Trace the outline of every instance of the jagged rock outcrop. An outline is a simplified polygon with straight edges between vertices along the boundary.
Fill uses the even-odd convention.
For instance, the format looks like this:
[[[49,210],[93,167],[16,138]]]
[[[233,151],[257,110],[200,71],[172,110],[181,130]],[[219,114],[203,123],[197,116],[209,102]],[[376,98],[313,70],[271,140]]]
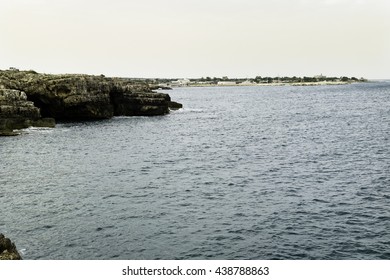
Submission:
[[[116,116],[144,116],[163,115],[169,113],[169,106],[170,98],[168,94],[152,92],[146,83],[135,85],[128,82],[124,79],[115,79],[110,81],[114,84],[110,89],[111,104],[113,105],[113,114]]]
[[[183,108],[183,105],[180,103],[174,101],[170,101],[169,104],[169,108],[173,110],[177,110]]]
[[[40,111],[40,116],[36,115],[35,120],[41,119],[39,117],[49,118],[53,118],[57,120],[88,120],[105,119],[120,115],[131,116],[146,116],[161,115],[169,113],[169,106],[176,107],[178,103],[173,103],[168,94],[152,92],[147,83],[124,78],[107,78],[102,75],[98,76],[74,74],[59,75],[39,74],[34,71],[19,71],[15,70],[0,71],[0,86],[5,90],[14,90],[25,93],[27,100],[33,102],[28,104],[29,108],[37,107]],[[8,120],[3,122],[3,127],[9,130],[13,128],[13,123]],[[11,102],[6,96],[3,101],[7,104]],[[1,129],[1,119],[9,117],[0,115],[0,131]],[[19,107],[15,105],[16,114]],[[14,128],[24,127],[19,125]]]
[[[15,244],[11,242],[12,241],[8,238],[7,238],[2,234],[0,234],[0,260],[20,260],[22,259],[19,253],[16,248]]]
[[[27,100],[27,95],[23,92],[18,90],[4,89],[0,88],[0,135],[14,135],[13,129],[19,129],[26,128],[30,126],[47,126],[51,127],[55,125],[54,119],[42,119],[39,108],[34,106],[33,102]]]

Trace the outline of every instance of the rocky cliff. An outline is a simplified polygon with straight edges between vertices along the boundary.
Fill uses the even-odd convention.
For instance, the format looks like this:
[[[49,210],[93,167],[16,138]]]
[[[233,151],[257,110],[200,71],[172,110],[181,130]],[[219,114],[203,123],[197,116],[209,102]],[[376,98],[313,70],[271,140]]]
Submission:
[[[2,234],[0,234],[0,260],[20,260],[22,259],[16,248],[15,244],[11,242],[11,240],[7,238]]]
[[[18,129],[25,128],[30,126],[47,127],[54,127],[55,124],[54,119],[48,118],[42,118],[40,112],[39,108],[35,107],[33,102],[27,100],[27,95],[23,92],[18,90],[4,89],[0,88],[0,135],[14,135],[13,129]]]
[[[171,101],[170,96],[166,94],[153,92],[146,83],[124,78],[108,78],[103,76],[81,75],[73,74],[59,75],[41,74],[31,71],[6,70],[0,72],[0,135],[12,134],[12,130],[29,126],[40,120],[41,125],[50,124],[50,118],[57,120],[89,120],[104,119],[119,115],[130,116],[150,116],[168,114],[170,105],[174,109],[182,105]]]

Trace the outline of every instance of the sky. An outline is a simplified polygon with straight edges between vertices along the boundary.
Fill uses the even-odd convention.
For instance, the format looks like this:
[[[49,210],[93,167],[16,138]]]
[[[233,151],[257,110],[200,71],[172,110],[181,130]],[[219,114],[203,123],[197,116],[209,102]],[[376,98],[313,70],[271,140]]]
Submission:
[[[14,67],[25,70],[31,69],[45,73],[82,73],[112,76],[148,78],[183,78],[220,77],[224,76],[241,78],[260,76],[311,76],[315,75],[361,77],[372,79],[390,78],[390,0],[172,0],[0,0],[0,70]]]

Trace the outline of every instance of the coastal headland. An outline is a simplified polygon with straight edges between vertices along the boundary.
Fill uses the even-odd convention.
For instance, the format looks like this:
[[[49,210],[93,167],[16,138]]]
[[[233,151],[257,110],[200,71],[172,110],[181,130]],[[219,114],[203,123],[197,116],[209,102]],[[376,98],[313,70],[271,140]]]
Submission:
[[[43,127],[54,127],[56,121],[109,119],[114,116],[154,116],[168,114],[170,110],[183,107],[180,103],[173,102],[168,94],[154,92],[145,81],[126,78],[110,78],[103,75],[98,76],[81,74],[64,74],[60,75],[48,74],[41,74],[34,71],[20,71],[14,68],[7,70],[0,70],[0,136],[16,135],[15,130],[32,126]]]

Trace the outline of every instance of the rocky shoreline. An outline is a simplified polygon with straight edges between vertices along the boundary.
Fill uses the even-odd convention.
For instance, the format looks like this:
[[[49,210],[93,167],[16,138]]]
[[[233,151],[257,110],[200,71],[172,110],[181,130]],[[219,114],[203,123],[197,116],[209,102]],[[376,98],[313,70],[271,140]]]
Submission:
[[[0,234],[0,260],[20,260],[22,259],[19,253],[16,248],[15,244],[11,242],[12,241],[8,238],[7,238],[2,234]]]
[[[16,135],[15,130],[32,126],[45,127],[54,127],[56,121],[109,119],[114,116],[152,116],[168,114],[171,109],[177,109],[182,107],[181,103],[173,102],[168,94],[153,92],[147,83],[125,78],[109,78],[102,75],[98,76],[79,74],[66,74],[62,75],[40,74],[33,71],[20,71],[16,69],[0,70],[0,136]]]

